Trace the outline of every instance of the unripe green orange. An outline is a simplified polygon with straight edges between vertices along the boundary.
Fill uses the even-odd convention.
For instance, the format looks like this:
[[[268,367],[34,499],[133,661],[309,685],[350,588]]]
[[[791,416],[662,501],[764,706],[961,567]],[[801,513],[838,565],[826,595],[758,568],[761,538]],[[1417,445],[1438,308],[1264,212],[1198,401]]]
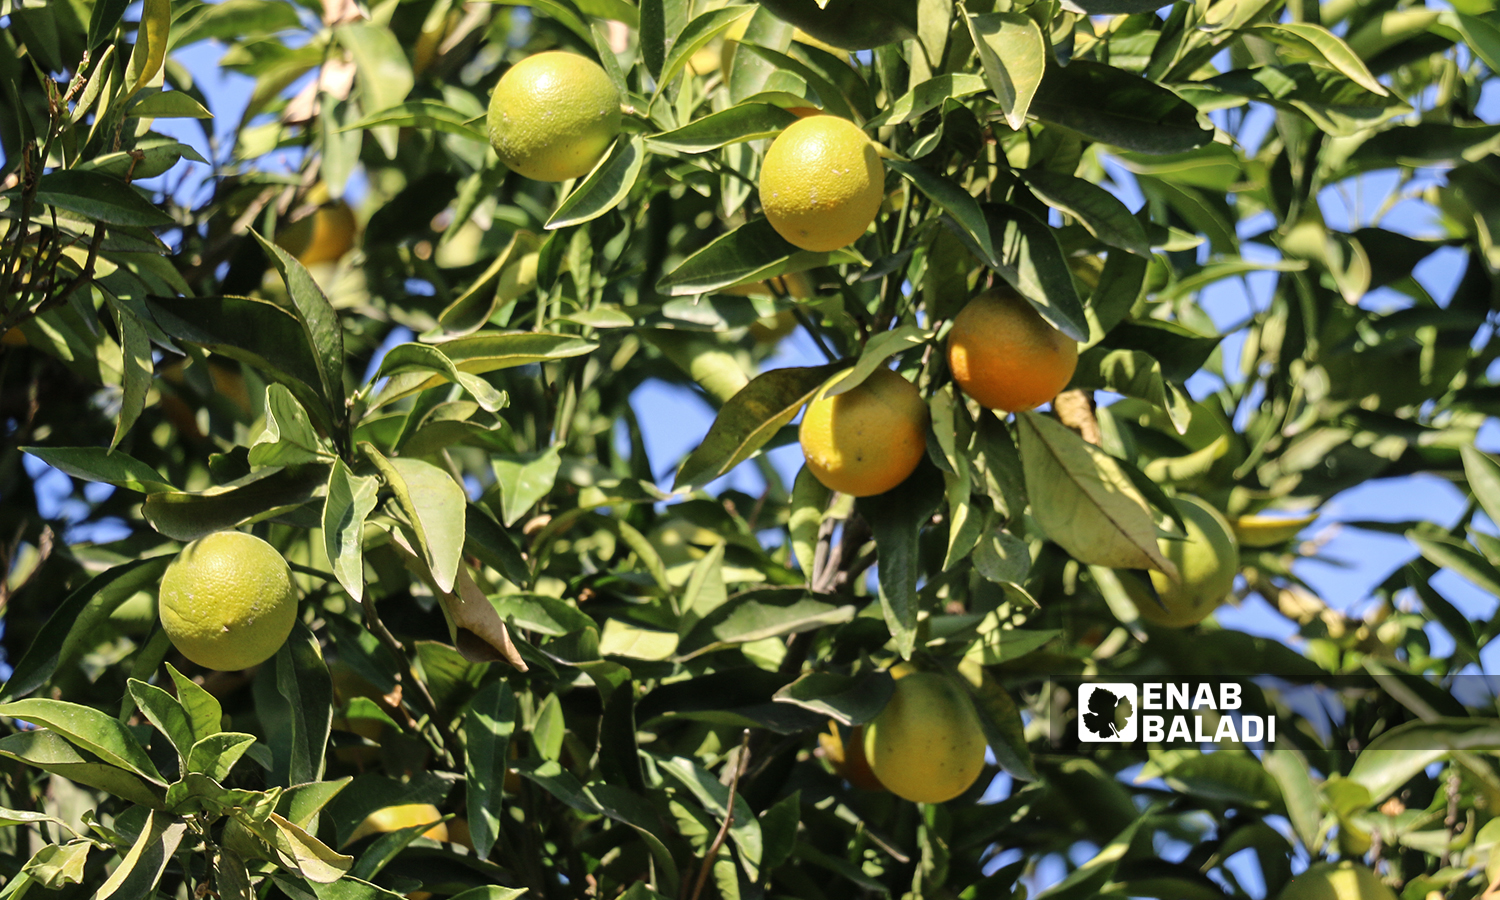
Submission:
[[[236,671],[254,666],[273,656],[289,636],[297,617],[297,597],[287,562],[270,544],[252,535],[234,531],[213,533],[188,544],[167,568],[160,586],[158,607],[163,627],[176,649],[193,662],[210,669]]]
[[[894,794],[914,802],[939,803],[952,799],[967,790],[978,778],[984,766],[986,742],[977,712],[964,690],[940,672],[917,672],[898,679],[889,703],[865,728],[865,754],[877,779]]]
[[[846,247],[863,235],[879,211],[884,194],[884,168],[874,143],[851,121],[831,115],[813,115],[798,120],[783,131],[767,151],[759,181],[759,197],[771,226],[788,242],[804,250],[827,252]]]
[[[1163,554],[1177,566],[1180,577],[1175,581],[1157,570],[1150,573],[1152,583],[1166,609],[1151,598],[1141,583],[1132,578],[1123,579],[1123,583],[1143,618],[1160,625],[1185,627],[1199,623],[1216,609],[1231,592],[1239,567],[1238,547],[1231,527],[1218,511],[1201,499],[1190,495],[1176,497],[1174,505],[1184,522],[1187,540],[1159,539],[1158,544]]]
[[[559,182],[585,175],[599,162],[619,132],[621,120],[620,95],[604,69],[580,55],[559,51],[550,51],[527,57],[505,73],[492,94],[487,115],[488,138],[503,164],[522,175],[540,181]]]
[[[1278,900],[1397,900],[1397,895],[1370,869],[1351,860],[1335,863],[1327,862],[1316,864],[1292,879],[1278,896]]]

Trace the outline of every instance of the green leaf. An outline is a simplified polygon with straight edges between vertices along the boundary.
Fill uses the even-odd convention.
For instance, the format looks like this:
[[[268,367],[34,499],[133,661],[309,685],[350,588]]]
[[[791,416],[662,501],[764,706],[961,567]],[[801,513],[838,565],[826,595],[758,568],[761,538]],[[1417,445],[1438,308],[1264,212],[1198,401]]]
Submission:
[[[997,254],[997,263],[990,265],[1051,324],[1068,336],[1080,342],[1088,339],[1089,329],[1081,301],[1055,231],[1043,222],[1018,207],[1007,204],[984,204],[983,209]]]
[[[798,120],[795,114],[773,104],[748,102],[700,117],[679,128],[647,137],[647,143],[654,152],[702,153],[721,148],[730,144],[776,136],[788,126]]]
[[[890,357],[924,345],[933,338],[933,334],[914,325],[902,325],[873,337],[867,342],[856,363],[847,374],[833,382],[823,396],[828,397],[838,396],[860,385],[878,368],[882,368]]]
[[[300,620],[271,662],[261,667],[253,684],[257,712],[272,753],[272,765],[268,780],[282,786],[308,783],[320,780],[324,771],[325,755],[331,724],[333,701],[332,682],[317,640]]]
[[[660,65],[661,69],[658,82],[663,87],[675,79],[695,53],[707,46],[715,37],[720,35],[735,22],[753,12],[753,6],[730,6],[724,8],[711,10],[692,18],[677,36],[668,42],[669,46]]]
[[[203,738],[193,745],[187,757],[187,771],[203,774],[216,781],[223,781],[237,762],[250,748],[255,741],[254,735],[231,732],[221,732]]]
[[[697,623],[677,647],[678,658],[689,659],[717,649],[814,629],[827,625],[848,622],[854,617],[854,606],[829,604],[811,599],[799,589],[753,591],[731,598]]]
[[[1266,23],[1251,26],[1252,33],[1269,40],[1295,55],[1300,55],[1309,63],[1334,69],[1365,89],[1379,96],[1387,96],[1387,90],[1370,72],[1361,58],[1339,37],[1320,25],[1306,22]]]
[[[141,510],[145,518],[161,534],[180,541],[191,541],[208,534],[271,518],[299,507],[313,499],[328,478],[325,466],[298,466],[286,468],[267,468],[223,485],[200,492],[161,491],[149,494]]]
[[[1046,69],[1047,45],[1041,30],[1034,19],[1019,12],[1001,12],[966,16],[966,24],[982,63],[986,80],[999,102],[1007,124],[1015,131],[1023,128],[1028,110]]]
[[[1077,219],[1089,233],[1110,246],[1122,249],[1148,259],[1151,254],[1150,244],[1139,221],[1120,200],[1108,191],[1083,179],[1038,168],[1025,170],[1019,173],[1033,193],[1046,204]]]
[[[153,82],[161,72],[170,38],[171,10],[170,0],[144,0],[134,45],[127,65],[126,90],[123,96],[128,97],[144,86]],[[102,893],[97,900],[105,900]]]
[[[727,602],[728,594],[723,572],[725,544],[716,544],[694,565],[683,591],[678,628],[679,634],[686,637],[697,623]]]
[[[500,834],[503,786],[508,766],[508,746],[516,721],[517,704],[510,686],[504,680],[495,680],[479,692],[471,702],[464,720],[466,792],[471,837],[477,855],[482,860],[487,858]]]
[[[135,102],[127,110],[127,116],[138,118],[181,118],[212,119],[213,115],[196,100],[184,91],[175,90],[150,94]]]
[[[742,51],[753,54],[772,64],[778,73],[790,73],[802,79],[808,85],[821,101],[827,114],[857,122],[860,118],[837,87],[820,72],[793,56],[752,42],[740,43],[736,56]]]
[[[941,106],[949,99],[959,99],[986,90],[988,86],[983,76],[970,73],[947,73],[937,75],[915,87],[894,102],[884,111],[867,122],[865,127],[871,130],[889,125],[897,125],[916,120],[928,112]]]
[[[1363,747],[1346,776],[1368,789],[1371,804],[1378,804],[1430,765],[1458,751],[1492,754],[1500,750],[1500,721],[1493,719],[1445,719],[1424,722],[1418,721],[1404,723],[1384,732]]]
[[[289,253],[252,230],[254,236],[275,266],[287,288],[298,319],[304,329],[306,345],[311,351],[319,372],[321,392],[329,405],[329,418],[338,424],[347,420],[344,413],[345,399],[343,377],[343,329],[333,308],[306,268]]]
[[[1027,493],[1031,498],[1033,515],[1045,534],[1080,562],[1114,568],[1158,570],[1176,578],[1176,566],[1162,554],[1157,544],[1156,529],[1145,500],[1114,459],[1050,417],[1028,412],[1018,414],[1019,448],[1024,467]]]
[[[163,792],[159,787],[123,769],[108,763],[87,760],[57,732],[47,730],[20,732],[0,739],[0,757],[6,757],[63,777],[75,782],[102,790],[127,801],[152,809],[164,809]]]
[[[173,224],[171,217],[150,203],[135,189],[122,180],[101,173],[75,169],[59,169],[41,176],[37,182],[36,202],[81,214],[91,221],[122,226],[164,227]],[[14,203],[20,198],[19,189],[0,194]]]
[[[1306,762],[1290,747],[1279,742],[1274,746],[1269,748],[1263,757],[1264,769],[1275,779],[1286,802],[1288,816],[1298,836],[1310,852],[1316,853],[1318,849],[1322,815],[1321,795],[1314,784]]]
[[[250,447],[249,462],[252,467],[281,466],[326,462],[331,455],[324,448],[307,412],[284,385],[274,384],[267,387],[264,404],[265,412],[265,428]]]
[[[540,243],[534,234],[523,229],[516,231],[505,248],[487,269],[456,299],[438,315],[438,320],[445,331],[451,334],[466,335],[478,330],[490,319],[498,305],[518,298],[536,288],[536,267]]]
[[[639,136],[618,139],[611,150],[561,204],[543,227],[550,230],[581,224],[597,218],[613,210],[626,199],[636,182],[646,157],[643,138]]]
[[[541,332],[489,332],[464,336],[432,345],[462,373],[481,374],[518,366],[562,360],[588,354],[597,348],[598,344],[576,336]],[[438,386],[451,378],[420,371],[395,375],[370,406],[372,410],[426,389]]]
[[[762,373],[731,398],[720,411],[704,440],[683,462],[674,482],[674,489],[693,488],[704,486],[725,474],[760,449],[783,426],[790,422],[838,367],[830,364],[825,366],[781,368]]]
[[[1493,457],[1468,444],[1460,448],[1465,473],[1469,487],[1475,498],[1492,522],[1500,522],[1500,463]]]
[[[805,465],[799,471],[795,479],[791,499],[788,527],[794,556],[803,574],[805,580],[810,586],[818,561],[816,553],[825,511],[833,492],[821,483]]]
[[[1023,540],[1007,532],[995,529],[990,529],[981,536],[972,553],[974,568],[987,580],[997,583],[1019,584],[1024,582],[1031,567],[1031,555],[1029,545]]]
[[[120,336],[122,375],[121,383],[122,395],[119,415],[109,448],[112,452],[138,419],[145,406],[152,379],[152,355],[150,339],[145,328],[133,315],[114,305],[116,325]]]
[[[1096,346],[1081,353],[1072,383],[1073,387],[1088,390],[1107,390],[1145,401],[1165,411],[1179,434],[1186,432],[1192,414],[1186,398],[1179,390],[1170,390],[1163,376],[1160,362],[1149,353],[1138,350],[1112,350],[1106,347]]]
[[[457,383],[487,411],[494,412],[504,407],[507,402],[506,395],[478,376],[461,370],[444,352],[441,346],[415,343],[404,343],[391,348],[384,357],[374,379],[391,378],[389,384],[373,404],[372,408],[384,405],[398,398],[392,389],[402,390],[414,383],[420,383],[421,387],[404,391],[409,394],[446,381]]]
[[[1221,802],[1281,814],[1285,809],[1279,784],[1254,757],[1247,754],[1219,753],[1199,754],[1188,757],[1169,768],[1163,777],[1174,790],[1212,802]]]
[[[829,673],[809,672],[776,692],[774,699],[778,702],[789,703],[829,717],[849,726],[864,724],[871,720],[884,708],[894,689],[894,681],[887,672],[877,670],[858,677]]]
[[[1049,68],[1030,109],[1039,119],[1072,129],[1087,138],[1129,150],[1153,154],[1180,153],[1196,149],[1211,142],[1214,131],[1199,125],[1195,108],[1164,87],[1123,70],[1095,62],[1074,59],[1068,66]]]
[[[27,446],[20,450],[69,475],[89,481],[106,483],[144,493],[175,489],[159,472],[122,451],[96,447],[58,448]]]
[[[491,457],[491,465],[501,497],[502,521],[509,528],[552,491],[561,463],[558,445],[554,444],[541,453],[524,456]]]
[[[756,219],[716,239],[683,261],[657,283],[657,291],[672,296],[684,296],[709,292],[746,282],[753,282],[792,272],[855,261],[856,257],[846,250],[821,253],[800,250],[784,240],[765,219]]]
[[[466,498],[463,489],[448,472],[422,460],[403,458],[387,459],[369,443],[360,443],[365,455],[380,471],[404,512],[439,589],[447,593],[453,590],[463,548]]]
[[[1407,531],[1405,536],[1415,545],[1424,557],[1435,565],[1448,569],[1463,577],[1493,596],[1500,596],[1500,571],[1467,543],[1436,530],[1426,532],[1416,529]]]
[[[322,526],[325,550],[339,583],[356,603],[361,602],[364,594],[363,540],[365,521],[377,502],[379,480],[372,476],[356,476],[341,459],[335,461],[330,470],[322,519]]]
[[[887,160],[885,164],[902,175],[949,214],[950,220],[958,226],[955,231],[978,257],[993,267],[999,265],[1000,259],[989,223],[978,200],[971,195],[955,182],[920,165],[900,160]]]
[[[483,131],[468,124],[472,118],[439,101],[428,99],[420,99],[398,104],[370,113],[353,124],[340,128],[341,132],[365,130],[386,126],[402,128],[415,128],[452,134],[482,143],[488,143],[488,137]]]
[[[1455,13],[1457,27],[1469,49],[1484,62],[1491,72],[1500,71],[1500,28],[1488,20],[1478,16]]]
[[[370,21],[359,21],[340,25],[334,30],[339,43],[350,51],[358,71],[361,106],[366,115],[373,115],[393,108],[405,101],[414,84],[414,79],[405,51],[390,29]]]
[[[670,775],[686,788],[704,809],[721,821],[728,816],[728,787],[692,760],[680,756],[657,763],[660,769]],[[739,862],[746,876],[753,881],[759,881],[761,854],[763,845],[759,821],[742,793],[734,796],[734,812],[729,834],[740,853]]]
[[[184,341],[250,365],[268,380],[286,385],[327,434],[337,434],[334,407],[322,389],[322,365],[308,343],[308,332],[295,314],[269,301],[242,297],[204,297],[182,298],[152,297],[145,302],[159,327],[173,339]],[[342,403],[337,413],[342,418]]]
[[[146,719],[167,737],[185,763],[196,740],[188,714],[180,702],[166,691],[132,677],[127,683],[127,690]]]
[[[205,689],[185,676],[168,662],[166,668],[176,688],[176,698],[187,715],[194,743],[221,730],[222,709],[216,698]]]
[[[181,48],[206,39],[241,40],[300,27],[295,7],[279,0],[224,0],[224,2],[202,5],[179,15],[171,38],[172,49]]]
[[[21,869],[22,876],[31,878],[45,888],[53,890],[60,889],[69,884],[83,884],[88,853],[94,846],[90,841],[80,840],[61,845],[51,844],[39,849]],[[41,819],[66,827],[61,821],[48,816]]]
[[[0,704],[0,715],[23,720],[51,730],[74,745],[91,753],[108,763],[131,772],[157,784],[166,783],[137,740],[122,722],[90,707],[52,699],[30,698]]]
[[[187,821],[153,811],[148,814],[145,824],[131,848],[94,895],[97,900],[107,900],[116,896],[127,899],[155,896],[157,885],[187,831]]]
[[[886,493],[857,499],[856,508],[871,528],[878,556],[877,574],[882,612],[898,652],[909,660],[916,647],[916,634],[921,604],[917,589],[920,570],[919,534],[943,499],[943,483],[932,466],[919,465],[918,469],[901,484]]]

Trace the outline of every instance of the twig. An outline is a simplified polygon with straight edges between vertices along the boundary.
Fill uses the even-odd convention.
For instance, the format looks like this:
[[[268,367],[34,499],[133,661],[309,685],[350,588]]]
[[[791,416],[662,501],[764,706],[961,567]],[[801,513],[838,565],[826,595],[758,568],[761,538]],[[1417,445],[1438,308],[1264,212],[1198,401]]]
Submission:
[[[743,731],[740,751],[730,783],[725,818],[714,840],[707,851],[697,877],[695,886],[689,900],[698,900],[702,892],[717,855],[722,846],[733,823],[735,802],[739,780],[748,765],[748,750],[751,733],[748,728]]]
[[[1065,425],[1079,434],[1086,442],[1098,446],[1103,438],[1100,427],[1094,412],[1094,399],[1091,392],[1078,389],[1061,392],[1053,400],[1053,407],[1059,420]]]
[[[456,739],[439,723],[439,710],[426,685],[414,673],[409,664],[404,667],[403,675],[410,675],[409,680],[429,713],[429,721],[441,740],[444,750],[453,762],[463,759],[462,750],[457,744]],[[399,663],[407,659],[405,650],[381,619],[375,609],[373,597],[366,593],[361,603],[367,627],[395,656]]]
[[[1459,794],[1461,786],[1459,774],[1456,770],[1450,773],[1447,784],[1448,797],[1446,823],[1448,838],[1440,858],[1439,869],[1445,868],[1449,865],[1450,849],[1457,835],[1459,822]]]

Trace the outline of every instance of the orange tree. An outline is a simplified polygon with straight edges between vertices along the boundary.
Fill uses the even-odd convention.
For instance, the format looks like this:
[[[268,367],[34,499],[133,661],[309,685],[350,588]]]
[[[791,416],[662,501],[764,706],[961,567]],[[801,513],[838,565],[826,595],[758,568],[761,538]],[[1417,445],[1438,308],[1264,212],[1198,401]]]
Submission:
[[[1500,21],[1490,2],[1257,0],[920,0],[542,0],[489,3],[244,0],[122,0],[34,0],[0,8],[0,286],[0,591],[9,679],[0,690],[0,896],[233,898],[532,897],[1247,897],[1274,896],[1306,860],[1357,862],[1409,900],[1484,896],[1500,868],[1496,710],[1454,685],[1500,628],[1468,617],[1433,582],[1445,570],[1499,595],[1500,464],[1472,446],[1498,395],[1492,378],[1500,130],[1475,112],[1500,60]],[[216,671],[182,656],[153,613],[162,576],[183,545],[227,529],[254,534],[288,560],[299,610],[284,644],[251,670]],[[1472,497],[1457,524],[1369,523],[1408,537],[1413,551],[1352,618],[1298,581],[1299,532],[1326,501],[1370,478],[1436,472]],[[1239,682],[1247,712],[1280,716],[1274,745],[1079,744],[1078,685],[1088,681]],[[180,60],[212,40],[226,46],[221,65],[254,81],[244,118],[215,142],[211,181],[183,184],[204,158],[170,133],[227,110]],[[685,460],[648,459],[643,430],[673,425],[629,402],[648,379],[686,386],[718,411]],[[817,396],[827,414],[803,434],[824,470],[879,463],[834,493],[811,469],[785,480],[766,452],[796,442],[798,412]],[[1262,596],[1301,632],[1290,645],[1219,626],[1209,608]],[[515,81],[522,103],[489,102],[506,71],[551,50],[592,81],[553,92],[546,71]],[[1240,319],[1200,300],[1247,274],[1271,284]],[[1412,271],[1436,252],[1452,265],[1452,296],[1432,296]],[[822,360],[765,366],[791,324]],[[1314,686],[1331,717],[1315,728],[1286,705],[1298,686]],[[760,475],[760,491],[723,490],[721,477],[742,464]],[[1398,204],[1427,211],[1422,238],[1387,215]],[[1372,214],[1336,210],[1351,191],[1371,193]],[[507,122],[529,110],[567,125]]]

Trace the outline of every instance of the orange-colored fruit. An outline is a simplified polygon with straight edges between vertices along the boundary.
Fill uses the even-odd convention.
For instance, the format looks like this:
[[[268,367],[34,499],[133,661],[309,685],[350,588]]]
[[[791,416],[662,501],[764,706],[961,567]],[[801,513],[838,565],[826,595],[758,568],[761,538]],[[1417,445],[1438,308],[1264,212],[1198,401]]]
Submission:
[[[442,842],[449,841],[449,830],[437,808],[431,804],[414,803],[397,805],[379,809],[369,814],[357,827],[345,842],[346,846],[372,834],[394,832],[411,826],[432,824],[419,836]]]
[[[1052,399],[1067,385],[1077,365],[1078,345],[1044,320],[1025,299],[1008,291],[992,291],[973,298],[955,318],[948,339],[948,362],[955,381],[964,392],[986,408],[1011,412],[1028,410]]]
[[[830,115],[812,115],[791,124],[775,139],[766,155],[759,180],[759,195],[770,224],[787,241],[807,251],[829,252],[849,245],[863,235],[878,213],[884,196],[884,168],[875,145],[855,123]]]
[[[302,218],[283,229],[276,235],[276,243],[297,259],[303,265],[308,267],[324,263],[336,262],[354,247],[357,223],[353,210],[343,200],[319,207],[313,214]]]
[[[850,729],[840,727],[837,722],[830,720],[828,731],[819,735],[819,744],[835,773],[855,787],[865,790],[879,791],[886,790],[871,768],[864,750],[864,725],[857,725]]]
[[[892,370],[878,369],[858,386],[833,398],[826,396],[827,389],[842,376],[836,377],[807,408],[800,425],[799,438],[809,470],[824,486],[859,498],[887,492],[909,477],[925,455],[929,411],[916,387]]]
[[[488,138],[504,165],[524,176],[539,181],[558,182],[586,175],[604,155],[621,128],[620,93],[601,66],[579,55],[561,51],[550,51],[529,56],[507,71],[495,88],[487,111]]]

